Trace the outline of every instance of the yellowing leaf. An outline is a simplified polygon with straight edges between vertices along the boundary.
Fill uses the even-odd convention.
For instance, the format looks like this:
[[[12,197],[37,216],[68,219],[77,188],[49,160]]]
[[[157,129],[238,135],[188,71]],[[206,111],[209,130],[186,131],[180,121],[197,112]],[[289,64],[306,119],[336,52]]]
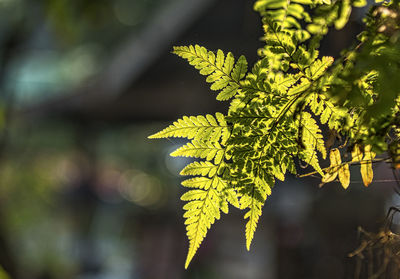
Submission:
[[[341,160],[340,151],[336,148],[331,150],[330,155],[331,166],[329,167],[336,167],[340,166],[341,162],[342,162]]]
[[[363,161],[361,164],[361,173],[363,182],[366,187],[368,187],[371,182],[372,182],[373,176],[372,162],[370,161]]]
[[[350,183],[350,176],[349,165],[347,164],[342,165],[342,162],[340,152],[338,148],[331,150],[330,154],[331,166],[334,170],[336,170],[341,184],[344,189],[347,189]]]
[[[362,160],[362,155],[363,155],[361,151],[360,145],[356,144],[353,149],[351,153],[352,157],[352,162],[357,162]]]
[[[328,171],[327,174],[326,172],[322,178],[320,186],[324,186],[322,185],[329,182],[331,182],[336,179],[338,172],[337,174],[337,169],[334,171]]]
[[[339,149],[336,148],[331,150],[330,155],[329,154],[331,164],[327,171],[323,177],[320,186],[321,186],[325,183],[331,182],[332,181],[338,176],[339,180],[341,184],[344,189],[347,189],[350,183],[350,176],[349,165],[347,164],[342,164],[341,156],[340,153]]]
[[[330,166],[327,171],[322,178],[320,186],[321,186],[326,183],[331,182],[337,177],[338,173],[338,167],[341,163],[341,159],[339,150],[337,149],[332,149],[330,152],[329,156],[330,160]]]
[[[361,163],[361,173],[363,182],[366,187],[370,185],[368,184],[371,184],[373,177],[372,160],[375,156],[375,152],[371,152],[371,145],[367,145],[365,148],[364,153],[364,157],[362,162]]]
[[[347,189],[350,183],[350,175],[349,166],[350,165],[346,164],[342,166],[341,166],[338,171],[339,180],[342,185],[343,188],[346,189]]]

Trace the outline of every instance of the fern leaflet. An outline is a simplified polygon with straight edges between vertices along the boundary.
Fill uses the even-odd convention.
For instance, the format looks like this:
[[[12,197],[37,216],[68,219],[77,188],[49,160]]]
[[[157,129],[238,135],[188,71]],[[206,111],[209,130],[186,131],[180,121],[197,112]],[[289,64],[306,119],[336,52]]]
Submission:
[[[207,76],[206,82],[211,83],[211,90],[220,91],[220,92],[217,96],[217,100],[227,100],[234,96],[238,91],[240,87],[239,81],[244,77],[247,71],[247,62],[245,56],[240,56],[236,64],[232,53],[230,52],[225,56],[222,50],[218,50],[216,56],[213,51],[208,51],[205,47],[201,47],[197,45],[193,46],[188,46],[174,47],[173,53],[189,61],[189,64],[200,70],[200,74]]]

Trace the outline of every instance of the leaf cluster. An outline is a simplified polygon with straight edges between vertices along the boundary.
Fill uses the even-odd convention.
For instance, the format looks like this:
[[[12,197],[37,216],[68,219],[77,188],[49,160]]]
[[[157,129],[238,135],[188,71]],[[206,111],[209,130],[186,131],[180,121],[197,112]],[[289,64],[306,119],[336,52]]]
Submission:
[[[257,0],[253,7],[262,16],[265,46],[259,50],[260,59],[250,69],[244,55],[236,59],[231,52],[225,53],[221,50],[211,51],[202,46],[194,45],[174,47],[173,53],[184,59],[204,76],[212,91],[217,91],[216,100],[229,101],[230,105],[226,114],[220,113],[195,116],[185,116],[149,138],[165,138],[182,137],[188,139],[187,143],[171,153],[171,156],[191,157],[197,159],[185,167],[180,174],[189,177],[181,183],[189,189],[181,198],[185,203],[183,209],[189,245],[189,250],[185,266],[187,268],[211,226],[232,206],[244,210],[246,246],[249,250],[264,205],[274,186],[276,179],[283,181],[288,173],[300,176],[299,167],[313,168],[311,174],[318,173],[322,178],[322,184],[338,179],[345,189],[350,185],[350,164],[360,164],[363,182],[367,187],[373,180],[372,164],[376,154],[388,150],[388,145],[399,146],[398,120],[399,114],[398,79],[391,78],[398,70],[400,54],[398,19],[400,9],[397,2],[389,2],[371,10],[366,20],[366,29],[359,37],[361,44],[345,52],[334,64],[334,57],[319,55],[319,42],[331,27],[342,29],[349,19],[352,9],[367,4],[362,0],[345,0],[341,1],[321,0]],[[342,161],[341,153],[345,153],[345,146],[353,158],[349,161]],[[400,159],[400,149],[392,148],[393,158]],[[330,162],[328,167],[320,167],[325,161]]]

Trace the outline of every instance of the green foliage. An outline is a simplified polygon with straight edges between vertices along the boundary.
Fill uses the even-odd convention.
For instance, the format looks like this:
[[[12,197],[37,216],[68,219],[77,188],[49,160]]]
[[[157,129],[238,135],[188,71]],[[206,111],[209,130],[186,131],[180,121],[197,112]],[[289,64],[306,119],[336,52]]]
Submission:
[[[4,269],[0,266],[0,279],[7,279],[11,278],[9,276]]]
[[[215,55],[213,51],[208,51],[206,48],[196,45],[194,46],[190,46],[174,47],[174,53],[179,56],[187,60],[191,66],[192,65],[199,70],[200,74],[207,76],[206,82],[211,83],[211,90],[220,91],[220,92],[217,96],[217,100],[227,100],[234,96],[238,91],[240,87],[239,81],[243,78],[247,71],[247,62],[244,56],[241,56],[235,64],[235,61],[232,53],[230,52],[225,56],[222,50],[218,50]]]
[[[284,180],[287,172],[300,176],[318,173],[322,178],[322,185],[338,178],[344,189],[350,185],[350,164],[361,165],[361,174],[366,187],[371,183],[373,176],[372,165],[376,154],[388,150],[388,146],[399,146],[399,79],[393,78],[400,71],[400,29],[398,24],[400,16],[400,5],[396,2],[386,2],[380,6],[372,8],[365,20],[366,26],[354,48],[346,51],[334,62],[334,57],[318,55],[319,42],[332,26],[339,30],[345,26],[354,7],[364,6],[367,1],[359,0],[332,1],[328,0],[257,0],[253,8],[262,15],[265,46],[258,51],[260,58],[249,71],[246,59],[241,55],[236,61],[231,51],[226,54],[221,50],[214,52],[197,45],[174,47],[173,53],[185,59],[203,75],[213,91],[218,91],[216,98],[221,101],[231,100],[227,114],[184,117],[150,138],[183,137],[190,141],[173,152],[171,156],[193,157],[199,160],[189,164],[181,171],[181,175],[193,176],[181,182],[183,186],[190,188],[181,198],[185,203],[185,223],[189,240],[189,250],[185,266],[187,268],[212,224],[221,217],[221,212],[228,213],[229,204],[244,211],[246,245],[249,250],[265,202],[275,184],[275,179]],[[313,169],[310,174],[298,174],[298,162]],[[345,146],[352,155],[352,161],[342,161],[341,153],[345,153]],[[398,148],[392,150],[393,166],[398,167]],[[321,167],[326,161],[330,162],[329,167]],[[322,131],[329,131],[325,136]]]

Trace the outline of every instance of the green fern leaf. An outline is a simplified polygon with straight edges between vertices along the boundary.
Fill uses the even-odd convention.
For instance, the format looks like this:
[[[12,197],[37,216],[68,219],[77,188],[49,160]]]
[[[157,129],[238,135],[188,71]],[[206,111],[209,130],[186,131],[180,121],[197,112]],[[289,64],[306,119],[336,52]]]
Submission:
[[[319,59],[318,59],[312,63],[310,67],[306,69],[306,76],[312,80],[315,80],[322,76],[328,67],[332,64],[334,60],[333,57],[328,56],[324,56],[321,60]]]
[[[191,190],[185,193],[181,196],[181,200],[184,201],[202,200],[204,200],[206,197],[208,193],[207,191],[199,189],[195,190]],[[187,222],[190,223],[190,220],[185,221]]]
[[[329,129],[334,129],[340,131],[342,125],[340,120],[348,118],[348,113],[346,109],[337,107],[323,94],[318,94],[314,93],[307,96],[306,101],[312,112],[316,115],[320,115],[320,120],[322,124],[328,124]]]
[[[190,142],[174,151],[170,155],[174,157],[180,156],[183,157],[187,157],[202,158],[208,161],[214,159],[215,164],[219,164],[221,162],[224,152],[224,148],[217,142],[212,143],[210,142],[203,142],[195,140]]]
[[[302,78],[299,84],[296,85],[289,89],[288,94],[289,96],[296,95],[305,91],[309,88],[310,88],[312,84],[308,79],[304,78]]]
[[[283,75],[282,73],[278,73],[273,77],[273,81],[271,83],[270,81],[272,89],[282,93],[286,93],[291,86],[295,84],[297,80],[294,76],[289,74],[287,75]]]
[[[187,192],[182,195],[181,200],[188,201],[183,208],[186,211],[184,215],[187,234],[189,241],[189,248],[185,266],[186,269],[194,256],[198,248],[205,237],[209,228],[216,220],[220,219],[220,212],[228,213],[228,203],[232,203],[235,207],[239,207],[239,203],[236,192],[231,188],[229,188],[224,180],[215,174],[212,178],[196,177],[185,181],[181,184],[187,187],[198,188]]]
[[[216,96],[217,100],[223,101],[228,100],[236,94],[240,88],[240,85],[236,84],[238,83],[229,82],[227,86]]]
[[[306,147],[306,148],[319,150],[318,151],[322,154],[323,159],[325,159],[327,154],[326,152],[325,143],[319,127],[315,120],[312,117],[308,112],[303,112],[302,115],[302,128],[303,126],[302,139],[303,143]]]
[[[235,67],[233,69],[232,75],[231,75],[233,79],[237,82],[244,78],[247,72],[247,68],[248,66],[246,58],[242,55],[243,56],[240,56],[236,63]]]
[[[306,15],[308,16],[307,19],[309,19],[309,16],[308,13],[306,13],[303,7],[304,6],[302,6],[298,4],[292,4],[288,6],[287,10],[288,14],[294,17],[295,18],[299,19],[303,19],[305,16]]]
[[[235,95],[240,89],[240,80],[245,76],[247,69],[247,62],[244,56],[240,56],[236,64],[232,53],[230,52],[225,56],[222,50],[218,50],[216,55],[211,51],[209,51],[205,48],[197,45],[193,46],[186,46],[174,47],[173,53],[187,60],[190,64],[200,71],[200,74],[207,76],[206,81],[211,84],[210,89],[216,91],[221,91],[217,96],[217,100],[227,100]]]
[[[227,53],[224,64],[222,69],[224,73],[230,76],[231,72],[233,69],[235,62],[233,54],[230,52]],[[245,57],[243,56],[242,56],[243,58]]]
[[[311,0],[292,0],[292,2],[303,4],[310,5],[314,4],[315,1]]]
[[[201,161],[199,162],[195,162],[191,163],[184,168],[180,173],[180,175],[190,175],[197,176],[195,175],[207,176],[211,177],[215,174],[217,170],[217,166],[208,161]]]
[[[214,189],[216,180],[212,179],[207,190],[192,190],[186,193],[181,198],[185,200],[191,200],[183,207],[186,211],[184,215],[187,234],[189,241],[189,248],[185,264],[186,269],[188,266],[206,235],[208,230],[215,221],[216,220],[220,219],[220,204],[221,198],[217,191]]]
[[[224,64],[225,58],[223,51],[219,49],[217,52],[216,62],[215,66],[219,69],[223,69],[222,68]]]
[[[195,177],[193,178],[187,179],[181,182],[181,185],[188,188],[195,188],[204,189],[208,189],[210,185],[210,178],[204,177]]]
[[[236,62],[232,53],[219,50],[214,52],[198,45],[174,47],[173,53],[183,58],[203,75],[211,90],[216,91],[216,99],[223,101],[231,99],[227,117],[219,113],[212,115],[183,117],[149,138],[183,137],[189,139],[188,143],[175,150],[171,155],[204,159],[187,164],[179,174],[194,176],[183,181],[182,186],[192,188],[182,195],[185,223],[190,245],[185,265],[186,269],[211,226],[224,213],[228,213],[230,204],[246,211],[244,217],[246,221],[245,232],[247,249],[249,249],[266,200],[277,179],[284,181],[287,171],[296,174],[296,158],[304,161],[323,176],[322,183],[338,178],[344,188],[350,184],[349,163],[342,163],[339,150],[333,149],[330,153],[331,166],[322,170],[320,166],[320,158],[326,159],[327,151],[334,143],[325,144],[321,125],[329,126],[333,136],[327,140],[335,142],[334,135],[347,136],[355,142],[363,145],[376,142],[375,137],[384,137],[369,131],[362,122],[357,122],[357,117],[363,113],[361,106],[353,107],[354,100],[345,100],[333,91],[337,88],[347,91],[356,90],[371,108],[377,100],[382,102],[377,87],[379,77],[385,75],[384,71],[367,68],[366,74],[353,73],[358,57],[371,47],[365,43],[371,34],[363,34],[363,47],[355,50],[352,56],[342,57],[331,70],[333,57],[319,55],[318,49],[321,39],[331,26],[342,27],[347,20],[353,5],[362,5],[366,0],[345,0],[341,1],[321,0],[255,0],[254,7],[262,16],[265,46],[259,50],[260,60],[256,62],[249,73],[247,60],[241,55]],[[365,154],[361,161],[361,154],[353,152],[353,160],[367,162],[361,169],[364,184],[368,185],[372,179],[372,157]],[[383,39],[378,43],[372,40],[373,50],[380,54],[375,45],[387,42]],[[391,114],[398,115],[400,109],[396,107]],[[351,77],[344,76],[343,71]],[[351,135],[358,133],[357,138]]]
[[[336,20],[334,24],[336,29],[341,29],[345,26],[348,21],[352,10],[352,6],[351,5],[350,0],[342,0],[341,2],[340,0],[339,18],[337,19]]]
[[[331,150],[330,155],[330,160],[331,164],[327,171],[323,176],[322,180],[322,184],[333,181],[336,177],[338,177],[341,184],[344,189],[347,189],[350,183],[350,179],[349,162],[342,163],[341,157],[339,149],[336,148]]]
[[[267,9],[276,9],[285,7],[286,3],[286,1],[278,0],[259,0],[257,1],[256,1],[253,7],[255,11],[263,11]]]
[[[319,164],[317,153],[315,150],[308,148],[301,150],[298,155],[300,159],[306,163],[306,164],[310,165],[322,176],[324,175],[322,170]]]
[[[253,198],[248,206],[249,210],[244,216],[244,219],[249,219],[247,223],[246,224],[246,246],[247,250],[250,250],[250,246],[252,241],[254,237],[255,230],[256,230],[259,218],[261,216],[262,212],[262,207],[264,203],[257,200]],[[242,197],[241,202],[245,204],[249,203],[248,201],[243,198]]]
[[[318,51],[309,52],[307,49],[304,45],[300,45],[295,52],[292,57],[294,61],[295,62],[291,64],[292,67],[296,69],[298,68],[303,71],[306,67],[310,66],[315,59],[316,59],[318,55]]]
[[[215,118],[211,115],[207,114],[206,117],[202,116],[191,116],[189,117],[185,116],[181,119],[179,119],[173,123],[173,124],[159,132],[153,135],[149,136],[150,139],[159,138],[184,137],[184,138],[193,139],[198,141],[202,140],[204,141],[208,140],[212,142],[216,142],[222,137],[225,141],[229,134],[228,126],[225,120],[223,115],[220,113],[216,113]]]
[[[279,54],[284,53],[290,56],[293,54],[296,49],[296,44],[294,41],[295,38],[288,32],[282,32],[284,31],[271,33],[268,30],[263,38],[267,45],[275,48],[270,48],[273,53]]]
[[[228,204],[230,204],[239,209],[240,205],[238,197],[238,196],[236,192],[233,188],[228,186],[227,182],[225,181],[220,177],[216,175],[214,178],[216,181],[216,189],[221,196],[221,201],[220,205],[223,212],[227,214],[228,212]]]
[[[242,195],[243,195],[240,200],[240,209],[248,209],[249,211],[244,215],[244,219],[248,219],[246,226],[246,247],[248,251],[252,241],[254,237],[255,230],[256,230],[259,218],[262,213],[262,208],[268,195],[272,194],[271,193],[271,187],[265,180],[260,177],[254,177],[252,181],[251,187],[247,187],[244,191],[241,191]]]
[[[238,208],[240,208],[240,204],[237,193],[236,192],[234,189],[226,187],[223,191],[222,194],[226,200],[227,201],[235,207]],[[227,213],[226,211],[225,213]]]

